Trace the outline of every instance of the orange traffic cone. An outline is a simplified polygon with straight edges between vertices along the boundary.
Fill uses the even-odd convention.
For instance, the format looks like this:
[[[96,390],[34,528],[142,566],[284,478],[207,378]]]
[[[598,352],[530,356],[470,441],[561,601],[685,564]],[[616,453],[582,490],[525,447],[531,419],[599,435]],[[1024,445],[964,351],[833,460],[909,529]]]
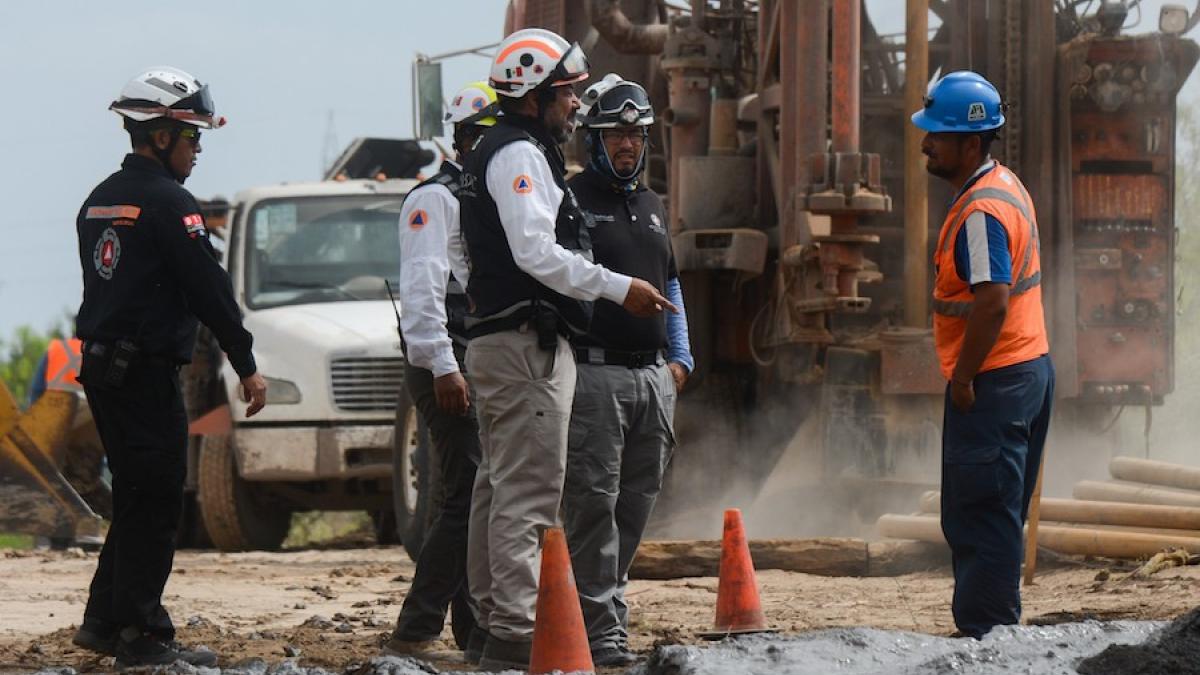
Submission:
[[[556,671],[593,673],[594,668],[563,528],[551,528],[546,531],[543,542],[541,568],[529,671],[530,675],[539,675]]]
[[[724,515],[724,528],[715,623],[713,631],[698,633],[701,638],[718,639],[735,634],[770,632],[766,624],[758,592],[753,564],[750,554],[739,509],[727,509]]]

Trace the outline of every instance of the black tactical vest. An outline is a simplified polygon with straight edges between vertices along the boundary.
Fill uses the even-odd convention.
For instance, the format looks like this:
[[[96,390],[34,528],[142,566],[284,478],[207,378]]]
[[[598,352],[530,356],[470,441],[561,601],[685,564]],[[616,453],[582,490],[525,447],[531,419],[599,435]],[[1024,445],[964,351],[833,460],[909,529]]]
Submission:
[[[467,339],[467,332],[465,321],[467,316],[468,302],[465,290],[460,283],[451,273],[446,289],[445,308],[447,319],[447,331],[453,341],[465,346]],[[461,190],[461,173],[460,168],[445,160],[440,167],[439,172],[414,188],[414,191],[428,185],[435,184],[445,186],[457,199]]]
[[[542,125],[531,118],[507,116],[484,132],[465,162],[459,195],[461,212],[460,222],[466,245],[471,272],[467,292],[476,307],[467,317],[466,325],[470,338],[517,328],[539,312],[548,311],[556,315],[560,334],[567,336],[586,332],[590,324],[592,303],[569,298],[548,288],[518,268],[515,262],[499,217],[496,204],[487,189],[486,172],[491,159],[502,147],[514,142],[531,142],[542,152],[550,166],[556,184],[564,193],[555,224],[557,244],[591,260],[591,245],[585,222],[585,217],[565,179],[565,164],[562,154]]]

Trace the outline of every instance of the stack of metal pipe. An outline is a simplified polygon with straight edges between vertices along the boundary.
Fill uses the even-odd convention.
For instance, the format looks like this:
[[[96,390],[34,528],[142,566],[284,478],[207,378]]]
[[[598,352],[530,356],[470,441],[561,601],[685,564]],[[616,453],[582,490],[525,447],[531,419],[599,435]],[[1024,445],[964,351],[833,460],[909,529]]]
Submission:
[[[1064,554],[1117,558],[1146,558],[1166,549],[1184,549],[1193,554],[1200,554],[1200,468],[1143,459],[1117,457],[1110,462],[1111,481],[1081,481],[1074,486],[1073,499],[1042,498],[1037,544],[1041,547]],[[877,523],[878,532],[885,537],[945,543],[939,523],[940,493],[931,490],[921,497],[917,515],[885,514]]]

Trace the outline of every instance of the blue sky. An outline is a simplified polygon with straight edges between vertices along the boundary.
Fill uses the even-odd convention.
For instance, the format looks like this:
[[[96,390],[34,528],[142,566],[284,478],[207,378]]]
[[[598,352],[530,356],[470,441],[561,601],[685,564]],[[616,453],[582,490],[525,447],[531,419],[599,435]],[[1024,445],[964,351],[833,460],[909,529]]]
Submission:
[[[204,152],[188,186],[198,197],[225,196],[254,185],[319,178],[330,112],[339,147],[359,136],[407,136],[411,134],[410,67],[415,52],[437,53],[499,41],[506,3],[502,0],[375,1],[347,0],[338,3],[212,0],[196,3],[132,0],[109,2],[44,0],[0,3],[0,78],[5,96],[0,135],[0,341],[22,323],[44,328],[78,306],[81,284],[74,228],[74,214],[92,186],[116,168],[128,144],[117,117],[106,109],[127,79],[149,65],[171,64],[189,71],[211,85],[219,110],[231,120],[225,129],[205,134]],[[486,76],[487,60],[467,55],[444,64],[445,89]],[[903,3],[898,0],[868,0],[881,33],[903,31]],[[1139,31],[1154,27],[1162,0],[1146,0],[1146,14]]]

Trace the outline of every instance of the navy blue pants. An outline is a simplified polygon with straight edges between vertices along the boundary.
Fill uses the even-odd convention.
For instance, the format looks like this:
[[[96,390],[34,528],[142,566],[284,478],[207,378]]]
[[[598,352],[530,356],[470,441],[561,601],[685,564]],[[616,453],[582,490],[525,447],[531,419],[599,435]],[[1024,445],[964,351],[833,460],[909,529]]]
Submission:
[[[963,635],[980,638],[996,625],[1018,624],[1021,612],[1019,583],[1023,553],[1023,526],[1035,484],[1049,425],[1054,385],[1054,370],[1048,355],[1030,361],[978,374],[974,380],[975,404],[967,413],[954,408],[947,389],[945,400],[941,505],[941,526],[951,550],[955,585],[952,608],[956,625]]]

